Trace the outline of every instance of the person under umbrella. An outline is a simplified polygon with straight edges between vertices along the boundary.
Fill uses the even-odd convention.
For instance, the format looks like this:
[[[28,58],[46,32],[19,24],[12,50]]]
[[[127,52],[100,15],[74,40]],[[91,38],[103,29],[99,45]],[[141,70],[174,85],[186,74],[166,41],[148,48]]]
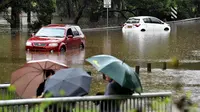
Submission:
[[[68,66],[64,64],[56,62],[52,60],[46,59],[42,59],[44,60],[38,60],[30,61],[26,63],[20,68],[13,72],[12,73],[11,78],[11,82],[10,80],[11,85],[15,87],[17,95],[21,98],[35,98],[37,89],[40,84],[41,83],[43,82],[45,77],[44,70],[51,69],[55,71],[66,68],[68,68]]]
[[[107,95],[105,96],[110,95],[132,95],[133,91],[129,90],[131,89],[125,88],[120,85],[115,81],[112,79],[107,75],[103,74],[103,75],[105,78],[105,79],[108,83],[106,87],[104,95]],[[111,100],[104,100],[106,101],[101,101],[100,104],[100,112],[120,112],[120,103],[122,102]],[[96,104],[98,104],[97,102]]]
[[[46,80],[51,76],[55,74],[55,71],[51,69],[46,69],[48,70],[44,70],[44,72],[45,76],[43,77],[45,77],[43,82],[41,83],[40,84],[38,88],[37,87],[36,96],[38,98],[42,98],[44,94],[44,88]]]
[[[135,92],[140,94],[142,91],[142,87],[139,76],[138,75],[132,68],[123,61],[120,60],[113,56],[109,55],[97,55],[90,57],[85,60],[87,61],[93,65],[98,71],[106,75],[107,75],[115,81],[120,85],[123,87],[127,88]]]
[[[79,96],[83,96],[89,93],[91,81],[91,77],[86,71],[81,68],[69,68],[67,69],[62,69],[56,72],[54,75],[47,79],[47,80],[45,83],[45,91],[44,89],[45,96],[49,94],[52,95],[49,97],[66,97]],[[57,107],[53,109],[57,109],[59,110],[61,109],[65,111],[66,112],[72,112],[74,107],[75,107],[75,102],[71,102],[70,105],[66,105],[66,108],[59,108],[59,106],[55,104],[54,107]]]
[[[120,60],[115,57],[108,55],[97,55],[86,59],[86,61],[87,61],[93,65],[98,71],[102,73],[105,78],[109,83],[107,85],[104,95],[130,95],[135,92],[140,93],[142,92],[142,88],[138,74],[135,73],[132,68],[127,65],[127,64]],[[119,112],[120,110],[120,102],[108,100],[106,101],[102,101],[100,104],[100,112]]]

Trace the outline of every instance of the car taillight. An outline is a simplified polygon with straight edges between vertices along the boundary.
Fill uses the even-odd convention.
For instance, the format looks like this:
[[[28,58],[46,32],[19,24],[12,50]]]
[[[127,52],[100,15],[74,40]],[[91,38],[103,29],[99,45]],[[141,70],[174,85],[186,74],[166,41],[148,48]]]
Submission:
[[[135,24],[136,27],[139,27],[141,25],[139,24]]]

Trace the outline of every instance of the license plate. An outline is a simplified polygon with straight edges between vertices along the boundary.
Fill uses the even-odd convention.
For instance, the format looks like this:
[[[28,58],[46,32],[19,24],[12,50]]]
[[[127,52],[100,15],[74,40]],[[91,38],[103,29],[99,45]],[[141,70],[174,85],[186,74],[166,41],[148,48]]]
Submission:
[[[132,28],[132,26],[127,26],[128,28]]]

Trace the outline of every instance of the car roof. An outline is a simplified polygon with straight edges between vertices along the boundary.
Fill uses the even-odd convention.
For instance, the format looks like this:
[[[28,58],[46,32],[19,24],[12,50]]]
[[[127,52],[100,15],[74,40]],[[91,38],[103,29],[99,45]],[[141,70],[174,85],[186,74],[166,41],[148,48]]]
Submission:
[[[149,16],[134,16],[136,17],[131,17],[128,19],[133,19],[134,18],[138,19],[149,18],[155,18],[157,17]]]
[[[50,24],[46,26],[43,27],[57,28],[68,28],[72,26],[79,26],[77,25],[65,24]]]

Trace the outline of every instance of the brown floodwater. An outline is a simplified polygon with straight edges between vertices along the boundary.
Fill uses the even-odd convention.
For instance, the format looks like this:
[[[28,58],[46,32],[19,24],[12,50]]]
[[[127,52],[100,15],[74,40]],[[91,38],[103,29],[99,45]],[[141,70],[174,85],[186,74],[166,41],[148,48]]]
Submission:
[[[15,34],[11,34],[9,31],[5,30],[0,33],[0,72],[1,76],[0,79],[0,83],[9,83],[10,81],[11,73],[19,68],[28,61],[42,59],[46,58],[61,62],[73,67],[83,67],[87,69],[92,71],[92,75],[94,78],[91,89],[92,93],[103,90],[105,84],[102,80],[100,75],[98,76],[99,73],[94,70],[89,63],[85,63],[84,59],[94,55],[101,54],[109,54],[123,60],[131,66],[140,65],[142,69],[146,67],[146,62],[151,62],[154,69],[162,68],[163,65],[159,63],[166,61],[170,61],[171,58],[175,57],[180,60],[180,69],[187,70],[195,70],[197,71],[195,76],[198,77],[200,68],[200,23],[196,22],[192,23],[170,24],[171,28],[171,32],[140,32],[136,33],[130,32],[122,33],[121,28],[109,30],[91,30],[83,31],[87,38],[86,45],[84,50],[75,49],[69,50],[65,54],[55,53],[33,52],[25,52],[25,45],[26,41],[29,37],[29,34],[26,32],[19,32]],[[164,89],[161,87],[156,87],[156,85],[159,85],[159,82],[164,84],[160,79],[164,78],[162,77],[156,82],[150,80],[152,74],[146,74],[145,76],[141,76],[141,81],[144,85],[144,90],[148,91],[150,88],[152,92],[152,85],[154,85],[155,90]],[[169,74],[164,82],[172,82],[172,76],[176,75],[177,71],[173,72],[169,71],[170,77]],[[184,73],[188,75],[188,71]],[[162,75],[164,73],[161,71]]]

